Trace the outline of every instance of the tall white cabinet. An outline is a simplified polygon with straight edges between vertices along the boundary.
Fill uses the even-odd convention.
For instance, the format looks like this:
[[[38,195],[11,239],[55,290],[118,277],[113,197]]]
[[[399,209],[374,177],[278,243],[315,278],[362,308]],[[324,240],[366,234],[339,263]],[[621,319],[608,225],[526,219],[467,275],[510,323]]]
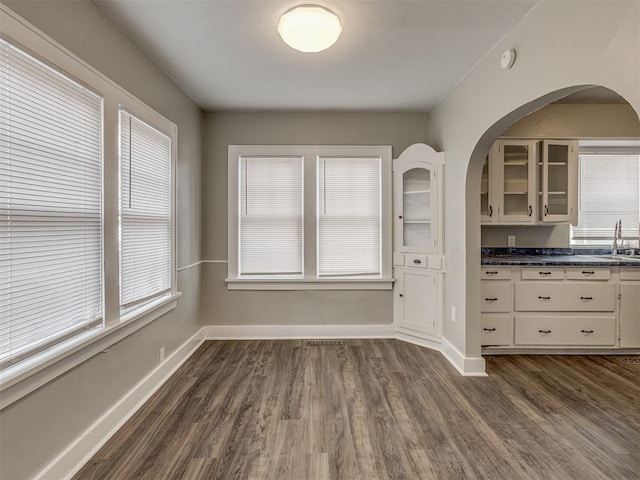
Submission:
[[[442,333],[443,276],[444,272],[443,227],[443,197],[444,153],[436,151],[426,144],[414,144],[406,149],[393,163],[394,215],[394,274],[396,281],[394,288],[394,328],[398,334],[426,343],[439,344]]]

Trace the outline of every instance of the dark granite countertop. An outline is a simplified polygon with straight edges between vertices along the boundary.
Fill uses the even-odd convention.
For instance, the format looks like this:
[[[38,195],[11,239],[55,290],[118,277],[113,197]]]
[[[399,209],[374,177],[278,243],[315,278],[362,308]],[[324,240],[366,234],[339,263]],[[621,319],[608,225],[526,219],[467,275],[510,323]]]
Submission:
[[[610,257],[610,251],[593,249],[589,250],[583,249],[546,249],[502,248],[482,248],[482,265],[556,266],[631,266],[640,267],[640,257],[633,257],[622,254],[615,257]]]

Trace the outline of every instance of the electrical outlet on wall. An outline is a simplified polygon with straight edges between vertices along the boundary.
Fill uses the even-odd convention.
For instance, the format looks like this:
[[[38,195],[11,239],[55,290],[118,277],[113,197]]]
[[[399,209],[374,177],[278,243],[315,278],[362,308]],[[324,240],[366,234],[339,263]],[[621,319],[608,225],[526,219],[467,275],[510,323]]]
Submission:
[[[516,245],[516,236],[514,235],[508,235],[508,247],[515,247]]]

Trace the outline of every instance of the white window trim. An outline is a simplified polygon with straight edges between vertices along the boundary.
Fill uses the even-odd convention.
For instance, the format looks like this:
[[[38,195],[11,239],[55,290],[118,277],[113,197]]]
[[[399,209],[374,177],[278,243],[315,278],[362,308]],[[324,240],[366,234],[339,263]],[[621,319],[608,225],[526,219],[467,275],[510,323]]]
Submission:
[[[581,139],[579,142],[578,167],[578,179],[577,183],[578,189],[578,197],[580,194],[580,155],[610,155],[614,154],[623,155],[640,155],[640,139]],[[585,249],[583,250],[603,248],[611,248],[612,242],[610,239],[602,239],[600,244],[582,244],[574,243],[572,234],[570,230],[569,239],[569,246],[576,250]],[[627,236],[626,240],[637,240],[635,237],[629,238]],[[610,235],[613,237],[613,227]],[[574,227],[570,226],[570,229]]]
[[[229,145],[228,150],[228,276],[225,281],[229,290],[390,290],[393,284],[392,273],[392,156],[391,146],[321,146],[299,145]],[[303,171],[303,190],[304,194],[303,229],[303,278],[240,278],[238,270],[238,230],[239,160],[240,156],[292,156],[304,158]],[[317,196],[317,158],[324,156],[381,157],[381,210],[382,224],[381,239],[382,243],[381,278],[317,278],[316,244],[317,240],[316,202]]]
[[[181,295],[177,290],[176,245],[176,180],[177,126],[128,92],[5,6],[0,3],[0,23],[2,27],[1,37],[88,87],[103,97],[103,242],[103,309],[104,327],[90,330],[5,369],[0,372],[0,410],[25,395],[124,338],[177,306],[177,300]],[[120,314],[119,275],[119,175],[118,114],[122,107],[172,137],[172,286],[169,294],[158,298],[124,315]]]

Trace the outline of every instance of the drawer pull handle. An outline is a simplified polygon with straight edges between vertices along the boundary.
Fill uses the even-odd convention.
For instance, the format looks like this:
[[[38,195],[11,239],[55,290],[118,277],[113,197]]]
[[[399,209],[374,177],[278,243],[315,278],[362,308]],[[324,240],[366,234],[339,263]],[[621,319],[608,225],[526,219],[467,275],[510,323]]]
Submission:
[[[596,273],[593,271],[582,271],[581,273],[584,275],[592,275]]]
[[[537,273],[539,273],[539,275],[550,275],[553,273],[549,271],[541,271]]]
[[[488,275],[497,275],[498,273],[498,271],[486,271],[485,274]]]
[[[547,334],[551,333],[551,330],[538,330],[538,332],[543,334]]]
[[[594,333],[594,330],[583,330],[585,329],[581,330],[581,333],[587,334],[591,334]]]
[[[492,302],[496,301],[499,299],[495,297],[488,297],[490,298],[485,298],[485,301]]]
[[[538,299],[541,300],[549,300],[552,298],[549,296],[538,296]]]
[[[421,260],[419,259],[414,259],[413,262],[415,264],[420,264],[421,262]]]
[[[484,331],[488,332],[492,332],[496,331],[496,328],[483,328]]]
[[[593,300],[593,297],[587,297],[581,296],[580,299],[583,300]]]

